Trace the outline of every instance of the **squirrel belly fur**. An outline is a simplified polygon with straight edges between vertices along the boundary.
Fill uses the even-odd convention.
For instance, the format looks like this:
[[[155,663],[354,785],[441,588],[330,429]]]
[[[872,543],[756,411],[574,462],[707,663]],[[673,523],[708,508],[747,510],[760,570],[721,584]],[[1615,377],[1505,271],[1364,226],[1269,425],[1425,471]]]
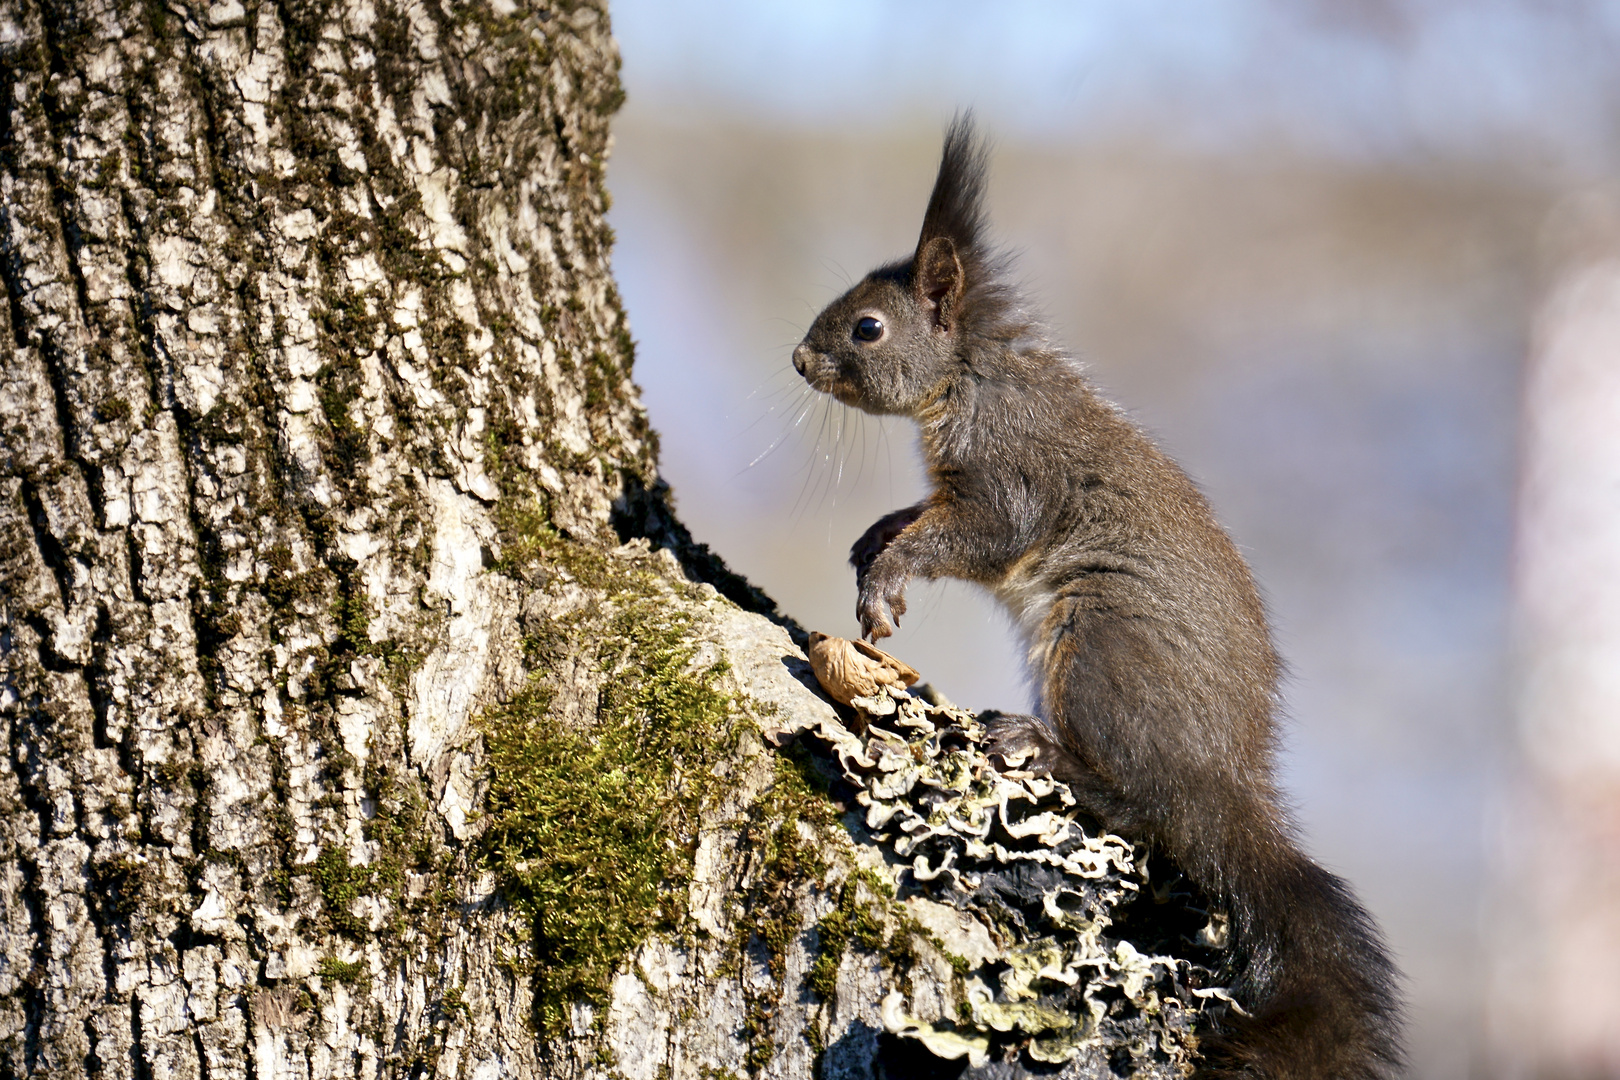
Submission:
[[[869,413],[911,416],[918,424],[932,491],[923,502],[880,518],[853,546],[860,626],[873,641],[889,636],[904,612],[908,579],[952,577],[985,585],[1006,605],[1025,642],[1038,697],[1037,716],[996,714],[990,735],[996,752],[1034,754],[1034,766],[1066,782],[1102,825],[1168,858],[1227,913],[1234,996],[1242,1008],[1200,1041],[1199,1077],[1353,1080],[1390,1077],[1400,1072],[1398,977],[1374,925],[1345,884],[1301,852],[1275,780],[1279,664],[1251,572],[1192,481],[1116,408],[1093,391],[1077,362],[1052,345],[1007,278],[1006,260],[986,241],[983,196],[988,155],[967,114],[951,123],[915,254],[872,272],[818,315],[792,360],[810,386]]]

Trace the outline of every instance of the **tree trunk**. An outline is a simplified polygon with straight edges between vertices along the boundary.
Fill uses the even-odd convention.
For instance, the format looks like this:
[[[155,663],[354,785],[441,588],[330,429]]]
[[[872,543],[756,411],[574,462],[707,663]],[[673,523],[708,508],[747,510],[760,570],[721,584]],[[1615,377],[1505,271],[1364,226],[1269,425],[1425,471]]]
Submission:
[[[7,753],[0,769],[0,1076],[258,1077],[397,1076],[868,1076],[1044,1059],[1082,1076],[1123,1063],[1169,1076],[1185,1067],[1196,968],[1126,947],[1103,933],[1146,880],[1124,845],[1075,833],[1060,791],[994,776],[975,755],[966,714],[887,699],[867,703],[900,726],[853,735],[810,688],[801,655],[763,597],[693,544],[668,511],[630,371],[631,343],[609,271],[603,166],[619,90],[616,53],[600,5],[489,4],[0,0],[0,349],[1,699]]]

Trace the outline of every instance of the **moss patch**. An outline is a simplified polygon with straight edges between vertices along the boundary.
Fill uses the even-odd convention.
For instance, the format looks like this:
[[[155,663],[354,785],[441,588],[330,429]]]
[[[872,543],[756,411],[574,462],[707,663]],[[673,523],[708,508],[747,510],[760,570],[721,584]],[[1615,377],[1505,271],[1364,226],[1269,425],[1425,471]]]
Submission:
[[[764,946],[764,961],[771,978],[765,990],[754,988],[750,980],[744,982],[745,1011],[740,1035],[745,1045],[744,1064],[750,1076],[756,1076],[772,1062],[777,1049],[774,1025],[782,1004],[780,988],[786,983],[788,953],[804,928],[803,900],[805,884],[820,881],[828,871],[822,834],[837,821],[823,779],[803,752],[790,752],[774,758],[774,783],[751,809],[741,837],[741,845],[758,853],[758,867],[736,910],[735,956],[740,964],[753,941]]]
[[[339,847],[328,845],[323,848],[312,869],[312,875],[323,898],[323,912],[333,928],[352,937],[361,937],[367,928],[363,920],[354,915],[351,909],[355,900],[371,891],[373,872],[370,866],[350,864],[344,851]]]
[[[353,984],[363,981],[364,972],[363,965],[358,961],[345,961],[329,956],[321,959],[315,972],[319,976],[347,984]]]
[[[808,988],[822,998],[831,998],[835,990],[837,974],[848,947],[853,943],[870,952],[877,952],[884,942],[883,926],[874,909],[873,894],[880,894],[884,884],[867,870],[850,874],[841,887],[837,906],[816,924],[819,953],[806,978]]]
[[[524,551],[570,569],[578,581],[603,590],[603,599],[533,635],[528,643],[530,668],[539,673],[510,703],[481,715],[491,775],[480,854],[499,879],[510,902],[533,921],[533,966],[538,1021],[547,1034],[561,1032],[573,1001],[605,1005],[612,973],[655,927],[676,927],[683,913],[700,811],[714,786],[713,769],[730,732],[731,700],[715,686],[725,665],[695,666],[691,616],[675,609],[650,572],[629,567],[549,533],[532,536]],[[554,690],[544,673],[558,670],[558,659],[595,641],[595,662],[604,679],[589,724],[572,728],[550,714]]]

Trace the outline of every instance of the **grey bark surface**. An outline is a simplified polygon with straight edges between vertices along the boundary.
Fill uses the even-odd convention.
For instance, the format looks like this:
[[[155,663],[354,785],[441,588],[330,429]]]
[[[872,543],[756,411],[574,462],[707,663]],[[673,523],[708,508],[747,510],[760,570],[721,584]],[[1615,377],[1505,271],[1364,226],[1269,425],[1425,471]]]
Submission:
[[[928,1036],[982,1064],[989,1031],[1031,1030],[970,985],[1017,935],[953,965],[951,915],[926,932],[890,898],[865,897],[868,950],[826,960],[826,921],[862,871],[898,882],[907,863],[841,803],[823,820],[771,817],[784,766],[771,745],[815,728],[844,739],[832,707],[806,687],[800,654],[763,599],[688,541],[659,494],[653,441],[630,379],[631,343],[610,274],[602,172],[620,91],[605,9],[595,4],[277,3],[0,0],[0,648],[0,1076],[236,1077],[421,1076],[745,1076],[881,1075],[879,1039],[961,1019],[964,1036]],[[546,723],[588,731],[617,675],[598,660],[614,634],[612,581],[637,581],[638,596],[675,620],[740,723],[727,729],[714,794],[671,846],[686,853],[675,912],[624,957],[601,1000],[574,1006],[561,1032],[537,1020],[534,930],[479,846],[490,776],[480,720],[543,684]],[[1177,1026],[1136,1025],[1134,1058],[1184,1062]],[[608,578],[572,571],[535,537],[604,559]],[[1124,959],[1138,1006],[1172,972]],[[806,846],[825,853],[798,875],[783,871],[782,851]],[[1091,923],[1087,971],[1118,966]],[[1092,1025],[1087,1069],[1116,1052]]]

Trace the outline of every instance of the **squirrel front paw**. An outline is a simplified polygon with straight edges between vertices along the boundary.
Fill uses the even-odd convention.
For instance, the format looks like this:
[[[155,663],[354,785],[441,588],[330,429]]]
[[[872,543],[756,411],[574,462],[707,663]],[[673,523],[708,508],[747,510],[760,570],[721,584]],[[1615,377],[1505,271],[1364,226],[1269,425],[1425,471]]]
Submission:
[[[907,575],[883,568],[881,562],[876,562],[859,578],[856,612],[863,636],[874,642],[892,635],[906,609],[904,594]],[[892,612],[892,625],[889,617]]]

